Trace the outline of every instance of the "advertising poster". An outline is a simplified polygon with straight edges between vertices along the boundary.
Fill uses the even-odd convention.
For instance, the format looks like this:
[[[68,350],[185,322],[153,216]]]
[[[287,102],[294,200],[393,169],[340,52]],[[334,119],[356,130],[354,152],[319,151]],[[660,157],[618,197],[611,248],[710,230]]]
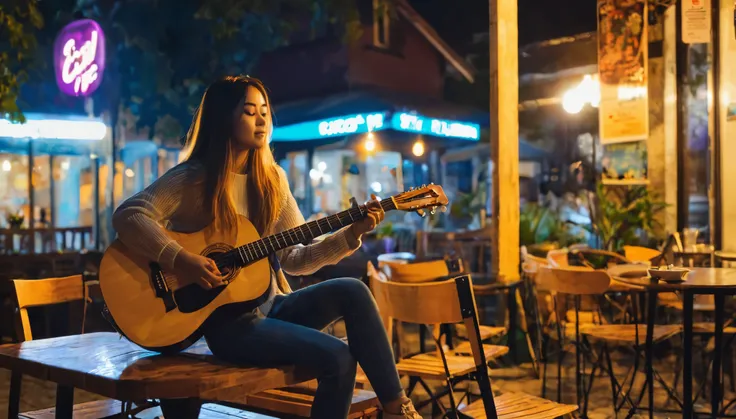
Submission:
[[[601,144],[606,144],[644,140],[648,137],[649,128],[648,113],[648,49],[646,0],[598,0],[598,61],[601,96],[599,110]]]

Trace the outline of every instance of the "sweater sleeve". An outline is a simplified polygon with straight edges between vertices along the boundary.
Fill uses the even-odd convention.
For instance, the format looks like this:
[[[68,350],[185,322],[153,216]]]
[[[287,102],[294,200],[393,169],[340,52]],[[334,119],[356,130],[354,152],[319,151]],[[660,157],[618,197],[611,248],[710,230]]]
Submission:
[[[299,244],[283,250],[277,253],[281,268],[290,275],[298,276],[312,274],[324,266],[336,264],[357,250],[362,245],[361,240],[355,237],[353,230],[348,227],[344,227],[336,232],[316,239],[307,245]],[[279,167],[282,194],[285,194],[280,214],[273,229],[274,233],[297,227],[305,222],[304,218],[298,207],[289,187],[285,172]]]
[[[121,242],[130,249],[152,261],[157,261],[165,270],[173,267],[174,261],[182,246],[166,234],[163,223],[171,218],[179,208],[186,188],[193,180],[191,167],[186,162],[171,169],[142,191],[130,197],[117,208],[112,217],[112,224]]]

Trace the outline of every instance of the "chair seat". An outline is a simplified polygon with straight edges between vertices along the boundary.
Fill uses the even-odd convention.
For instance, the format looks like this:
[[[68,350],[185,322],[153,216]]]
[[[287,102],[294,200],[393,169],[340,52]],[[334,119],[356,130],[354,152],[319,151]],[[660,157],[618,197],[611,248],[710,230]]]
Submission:
[[[574,412],[579,408],[575,405],[561,404],[537,397],[528,395],[521,393],[506,393],[502,395],[494,397],[494,401],[496,406],[496,411],[499,419],[515,419],[519,418],[532,419],[553,419]],[[461,412],[472,417],[477,419],[486,418],[483,400],[479,400],[461,409]]]
[[[715,324],[712,322],[698,322],[693,324],[693,333],[714,334],[715,332]],[[723,332],[725,334],[736,334],[736,326],[725,326]]]
[[[580,333],[584,335],[592,338],[610,341],[617,341],[636,344],[638,335],[638,341],[642,346],[646,341],[647,325],[623,324],[625,325],[587,325],[580,327]],[[667,339],[679,333],[683,329],[678,325],[655,325],[653,333],[653,342],[659,342]]]
[[[505,327],[488,326],[480,325],[479,328],[481,342],[491,338],[504,335],[507,331]],[[458,324],[454,326],[458,337],[465,339],[467,339],[467,332],[465,324]]]
[[[397,365],[397,369],[400,375],[407,375],[426,378],[444,380],[446,376],[445,369],[442,358],[437,356],[433,353],[424,353],[405,358],[400,360]],[[446,358],[451,378],[463,376],[475,371],[476,366],[473,357],[467,356],[446,355]]]
[[[483,344],[483,348],[485,355],[487,361],[493,360],[505,355],[509,352],[509,348],[507,346],[493,345]],[[471,346],[469,341],[464,341],[459,344],[452,349],[452,352],[447,352],[450,350],[446,347],[446,354],[450,353],[457,356],[472,356]]]

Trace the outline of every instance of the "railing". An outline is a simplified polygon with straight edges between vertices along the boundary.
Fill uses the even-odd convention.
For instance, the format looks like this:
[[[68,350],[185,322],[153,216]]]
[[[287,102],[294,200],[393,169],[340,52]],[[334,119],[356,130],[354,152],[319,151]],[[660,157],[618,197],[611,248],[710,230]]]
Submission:
[[[0,229],[0,254],[24,254],[77,251],[92,248],[92,227],[71,227],[69,228],[46,228],[24,229]]]

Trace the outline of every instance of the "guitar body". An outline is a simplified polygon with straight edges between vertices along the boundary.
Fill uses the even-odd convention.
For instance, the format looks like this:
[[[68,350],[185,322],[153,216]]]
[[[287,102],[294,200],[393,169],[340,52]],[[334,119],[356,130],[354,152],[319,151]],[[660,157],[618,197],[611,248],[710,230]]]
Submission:
[[[269,293],[271,281],[271,268],[267,259],[260,259],[246,266],[232,269],[228,272],[224,272],[226,285],[208,291],[195,284],[180,286],[176,285],[177,278],[171,273],[163,272],[158,264],[138,255],[116,239],[106,251],[102,260],[99,273],[101,290],[107,307],[117,328],[127,338],[143,348],[164,353],[176,352],[184,349],[198,340],[202,335],[202,326],[215,310],[226,305],[239,304],[246,309],[254,309],[265,301]],[[260,238],[254,226],[242,215],[238,220],[237,234],[227,231],[219,231],[212,225],[194,233],[166,233],[190,252],[214,258],[242,244],[254,242]]]

